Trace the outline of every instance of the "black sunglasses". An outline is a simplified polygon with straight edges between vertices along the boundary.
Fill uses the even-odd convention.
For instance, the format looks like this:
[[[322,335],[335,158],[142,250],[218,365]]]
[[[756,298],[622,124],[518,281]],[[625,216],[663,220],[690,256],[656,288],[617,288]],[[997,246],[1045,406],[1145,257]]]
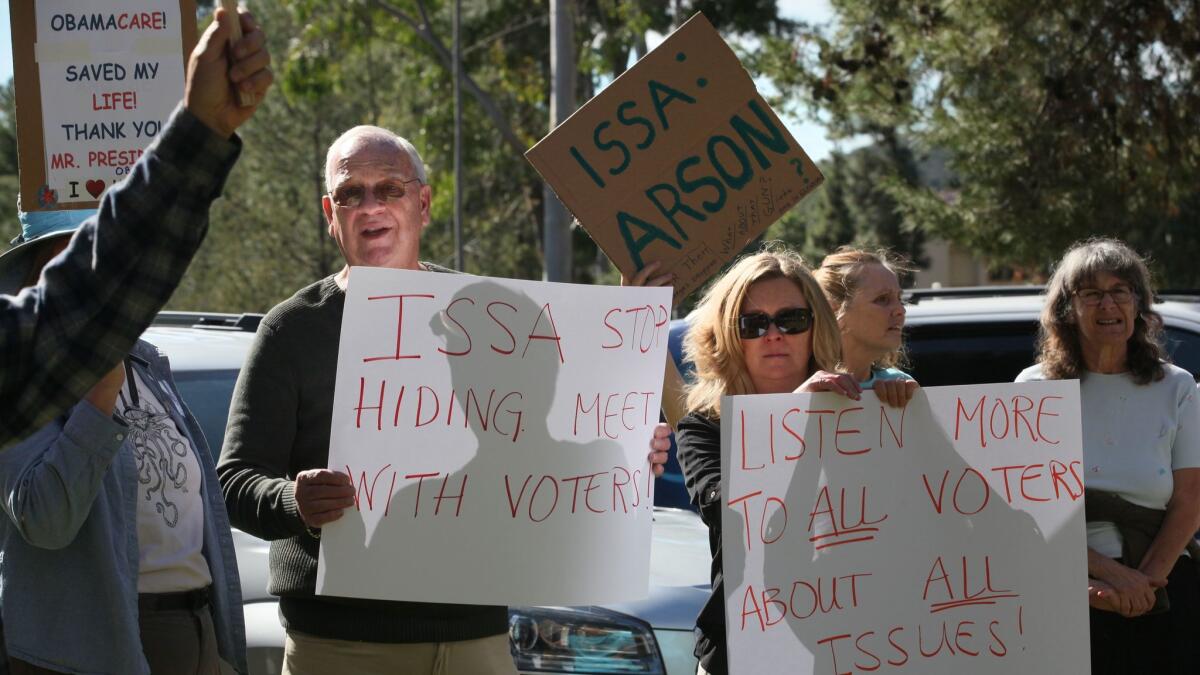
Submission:
[[[773,323],[783,335],[802,334],[811,328],[813,320],[813,311],[808,308],[787,308],[781,310],[772,316],[764,312],[758,312],[743,314],[738,317],[738,328],[739,336],[743,339],[757,339],[767,334]]]
[[[405,180],[387,180],[376,184],[370,189],[375,199],[382,204],[402,199],[406,193],[406,184],[413,182],[420,182],[419,178]],[[328,194],[335,205],[346,208],[356,208],[362,204],[366,196],[367,188],[360,184],[352,184],[342,186]]]

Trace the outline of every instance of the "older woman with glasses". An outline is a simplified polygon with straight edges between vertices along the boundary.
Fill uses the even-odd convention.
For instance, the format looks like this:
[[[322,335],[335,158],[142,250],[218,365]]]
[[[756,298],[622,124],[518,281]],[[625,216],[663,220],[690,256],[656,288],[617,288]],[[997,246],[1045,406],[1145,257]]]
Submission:
[[[1162,319],[1153,309],[1149,272],[1141,258],[1124,243],[1099,238],[1073,246],[1058,265],[1050,281],[1041,322],[1038,363],[1022,372],[1017,381],[1079,378],[1082,413],[1092,673],[1195,673],[1200,661],[1200,581],[1194,536],[1200,525],[1200,408],[1193,379],[1188,372],[1168,363],[1162,345]]]
[[[711,285],[698,306],[684,345],[685,354],[696,366],[696,379],[689,389],[687,403],[689,414],[679,423],[677,431],[678,455],[688,491],[708,528],[712,557],[712,593],[697,619],[699,672],[721,675],[727,672],[721,544],[721,396],[728,395],[827,391],[858,399],[862,390],[853,377],[832,371],[841,359],[839,327],[821,289],[800,257],[788,250],[768,250],[738,260],[726,274]]]

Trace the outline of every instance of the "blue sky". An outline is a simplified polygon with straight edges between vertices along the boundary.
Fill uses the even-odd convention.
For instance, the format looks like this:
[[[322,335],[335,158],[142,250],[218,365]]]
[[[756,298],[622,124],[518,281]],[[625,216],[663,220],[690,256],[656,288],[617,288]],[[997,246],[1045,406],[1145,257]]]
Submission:
[[[826,158],[835,146],[821,126],[812,122],[791,120],[785,120],[796,139],[814,160],[820,160]],[[828,0],[777,0],[777,5],[784,16],[818,24],[832,21],[832,11]],[[9,23],[9,3],[0,0],[0,82],[7,81],[12,75],[12,58],[11,35]]]

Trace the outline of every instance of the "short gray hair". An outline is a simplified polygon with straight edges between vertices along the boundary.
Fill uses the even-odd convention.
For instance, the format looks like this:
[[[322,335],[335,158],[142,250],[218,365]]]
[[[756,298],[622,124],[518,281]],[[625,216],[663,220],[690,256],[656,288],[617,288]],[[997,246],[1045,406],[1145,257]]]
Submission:
[[[338,158],[337,149],[348,142],[361,139],[388,144],[405,153],[408,157],[418,179],[423,185],[428,184],[426,170],[424,163],[418,152],[411,142],[389,130],[381,127],[370,125],[359,125],[348,130],[336,139],[329,147],[327,152],[325,172],[325,186],[327,191],[332,189],[333,169],[334,162]]]

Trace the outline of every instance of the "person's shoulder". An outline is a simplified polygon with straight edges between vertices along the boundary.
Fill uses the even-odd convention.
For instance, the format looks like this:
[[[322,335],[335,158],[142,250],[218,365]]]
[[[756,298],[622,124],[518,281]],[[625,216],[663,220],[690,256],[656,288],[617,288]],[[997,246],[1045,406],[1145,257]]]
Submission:
[[[1042,364],[1038,363],[1028,367],[1021,371],[1013,381],[1020,382],[1043,381],[1047,379],[1043,373]]]
[[[904,380],[913,380],[914,378],[907,373],[897,368],[891,367],[872,369],[872,376],[871,381]]]
[[[344,293],[331,275],[310,284],[300,289],[290,297],[276,305],[266,314],[261,323],[263,327],[275,331],[291,323],[302,322],[316,314],[326,311],[335,310],[339,311],[344,301]]]
[[[1168,363],[1163,363],[1164,377],[1162,381],[1166,383],[1171,387],[1180,389],[1184,392],[1189,394],[1193,393],[1197,385],[1194,377],[1189,371],[1174,364]]]
[[[700,413],[693,412],[688,414],[681,418],[677,426],[678,431],[711,431],[720,429],[720,419],[716,418]]]

